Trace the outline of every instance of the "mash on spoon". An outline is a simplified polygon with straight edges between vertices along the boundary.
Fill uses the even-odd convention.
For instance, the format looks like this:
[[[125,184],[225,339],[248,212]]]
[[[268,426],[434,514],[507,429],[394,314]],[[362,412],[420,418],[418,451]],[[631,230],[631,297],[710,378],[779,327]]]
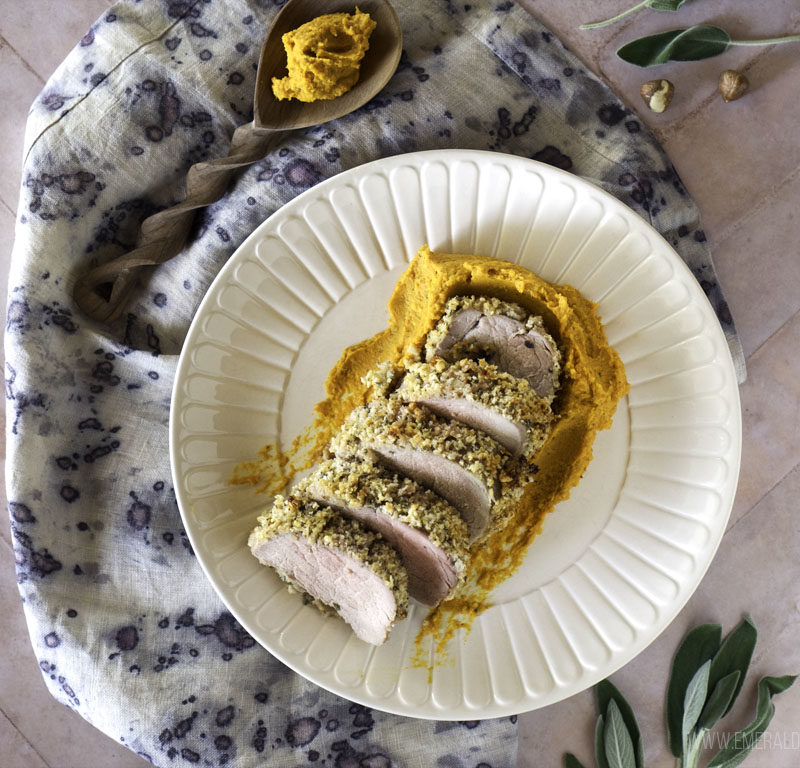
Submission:
[[[335,13],[322,15],[283,35],[282,40],[287,56],[288,75],[282,78],[272,78],[273,93],[278,100],[294,99],[305,102],[333,99],[349,91],[358,81],[361,61],[369,47],[369,37],[377,24],[370,16],[357,8],[353,14]]]

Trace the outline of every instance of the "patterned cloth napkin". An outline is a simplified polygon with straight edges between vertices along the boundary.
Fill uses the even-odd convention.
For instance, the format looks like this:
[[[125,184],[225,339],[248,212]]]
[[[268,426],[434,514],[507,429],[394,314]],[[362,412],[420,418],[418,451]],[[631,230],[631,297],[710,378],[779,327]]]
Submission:
[[[38,661],[52,694],[111,736],[158,765],[291,766],[316,762],[341,766],[513,766],[516,753],[515,719],[436,723],[399,717],[352,704],[305,681],[260,648],[227,611],[203,575],[187,541],[170,482],[167,427],[172,378],[188,325],[212,278],[247,234],[286,201],[325,177],[375,158],[413,150],[456,147],[488,149],[535,158],[583,176],[620,198],[659,230],[689,264],[715,307],[742,374],[742,353],[713,269],[698,213],[671,164],[639,120],[546,30],[511,2],[406,0],[395,4],[405,32],[405,50],[398,72],[380,95],[353,115],[292,136],[242,175],[228,196],[199,216],[191,244],[178,257],[146,277],[135,305],[109,329],[84,319],[71,301],[73,281],[87,266],[132,248],[142,218],[181,199],[184,174],[192,163],[225,153],[234,127],[250,119],[258,52],[279,0],[132,0],[113,7],[89,31],[47,84],[31,111],[10,285],[6,338],[8,430],[7,482],[21,593]]]

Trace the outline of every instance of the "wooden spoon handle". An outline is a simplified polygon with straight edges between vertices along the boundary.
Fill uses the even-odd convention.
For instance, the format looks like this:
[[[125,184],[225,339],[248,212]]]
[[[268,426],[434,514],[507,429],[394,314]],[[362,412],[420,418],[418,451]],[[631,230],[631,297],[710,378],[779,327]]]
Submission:
[[[135,249],[94,268],[78,278],[72,294],[80,309],[90,318],[103,322],[113,321],[122,311],[136,282],[137,272],[141,268],[161,264],[180,252],[186,240],[194,218],[195,210],[207,206],[222,197],[237,169],[263,158],[269,146],[282,133],[256,128],[253,122],[240,126],[235,130],[227,156],[196,164],[189,169],[186,182],[186,196],[184,201],[150,216],[142,222]]]

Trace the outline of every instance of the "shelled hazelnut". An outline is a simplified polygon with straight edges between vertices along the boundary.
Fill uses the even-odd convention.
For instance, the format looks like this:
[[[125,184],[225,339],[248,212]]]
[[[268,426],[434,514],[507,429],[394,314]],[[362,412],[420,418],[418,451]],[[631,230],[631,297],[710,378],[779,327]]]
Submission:
[[[747,91],[749,87],[749,82],[746,76],[736,70],[728,69],[721,73],[718,84],[718,89],[723,99],[728,102],[741,98]]]
[[[644,101],[653,112],[660,113],[664,112],[670,104],[674,94],[674,86],[669,80],[663,79],[658,79],[645,82],[640,89],[640,93]]]

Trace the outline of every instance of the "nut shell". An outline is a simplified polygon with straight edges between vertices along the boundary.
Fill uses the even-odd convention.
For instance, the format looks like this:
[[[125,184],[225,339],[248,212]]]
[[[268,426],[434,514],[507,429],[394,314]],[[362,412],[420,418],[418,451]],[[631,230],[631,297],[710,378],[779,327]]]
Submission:
[[[652,111],[658,113],[664,112],[670,104],[674,94],[674,86],[669,80],[663,79],[658,79],[645,82],[640,89],[640,94],[645,102]]]
[[[749,82],[746,76],[735,70],[728,69],[721,73],[718,84],[718,89],[723,99],[728,102],[741,98],[749,90]]]

